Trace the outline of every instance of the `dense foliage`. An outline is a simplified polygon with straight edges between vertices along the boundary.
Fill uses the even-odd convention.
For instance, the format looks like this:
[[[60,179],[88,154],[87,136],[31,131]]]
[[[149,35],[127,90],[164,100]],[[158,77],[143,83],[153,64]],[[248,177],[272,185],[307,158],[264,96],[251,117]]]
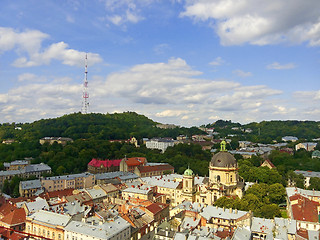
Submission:
[[[245,140],[257,143],[271,143],[275,140],[280,143],[283,136],[294,136],[300,139],[304,139],[310,141],[313,139],[320,137],[320,122],[312,121],[263,121],[259,123],[254,122],[248,124],[242,125],[238,123],[234,123],[230,121],[219,120],[212,124],[208,124],[202,127],[214,128],[216,132],[219,132],[221,137],[228,137],[232,136],[233,139],[241,140]]]
[[[138,148],[131,144],[122,142],[110,142],[109,140],[120,139],[124,140],[134,136],[140,141],[145,137],[170,137],[175,138],[180,135],[190,136],[205,133],[195,127],[189,128],[178,127],[171,129],[161,129],[156,127],[156,123],[144,116],[132,112],[105,114],[89,114],[85,115],[78,113],[63,116],[59,118],[42,120],[31,123],[21,124],[0,124],[0,141],[7,139],[15,139],[13,144],[0,144],[0,169],[3,169],[3,163],[27,157],[34,157],[33,163],[46,162],[52,169],[52,175],[57,175],[87,171],[87,165],[92,158],[107,159],[119,159],[125,157],[146,157],[149,162],[166,162],[172,165],[177,173],[182,174],[186,168],[190,167],[195,173],[201,176],[208,176],[208,167],[212,154],[208,151],[203,151],[200,145],[192,144],[180,144],[168,148],[164,154],[157,150],[151,150],[142,145]],[[288,180],[296,186],[304,188],[304,176],[294,174],[293,169],[320,171],[320,159],[311,159],[310,153],[304,150],[299,150],[292,155],[278,151],[272,151],[269,158],[277,168],[273,169],[259,167],[264,160],[260,157],[254,156],[249,159],[242,159],[241,155],[236,155],[239,166],[239,174],[246,182],[257,182],[245,194],[242,199],[221,198],[216,202],[216,206],[237,208],[241,210],[252,210],[255,216],[271,218],[275,216],[280,216],[280,211],[278,205],[284,201],[284,188]],[[220,120],[205,127],[214,127],[216,131],[220,133],[220,137],[231,137],[232,141],[226,148],[231,149],[237,149],[239,140],[247,140],[255,142],[271,143],[275,139],[280,142],[281,136],[290,135],[309,140],[320,136],[319,122],[277,121],[254,123],[243,125],[226,121]],[[53,137],[68,137],[75,140],[65,146],[55,143],[51,145],[47,143],[42,145],[39,143],[39,139],[46,136]],[[18,197],[18,184],[21,179],[14,177],[11,182],[5,180],[3,191]],[[320,179],[311,177],[309,189],[320,190]],[[218,144],[213,148],[220,148]]]
[[[202,134],[202,131],[195,127],[189,128],[179,127],[172,129],[161,129],[156,127],[156,123],[144,116],[133,112],[123,112],[125,113],[103,114],[96,114],[98,113],[86,114],[76,113],[53,119],[43,119],[32,123],[18,124],[13,123],[0,125],[0,140],[8,139],[12,138],[18,141],[29,141],[38,140],[43,137],[68,137],[75,140],[80,139],[89,139],[91,138],[100,140],[121,139],[127,139],[133,136],[139,139],[146,137],[150,138],[155,137],[176,137],[181,134],[185,135]],[[21,128],[21,130],[17,130],[17,126]]]
[[[247,211],[251,210],[256,217],[272,218],[281,216],[280,209],[278,205],[285,201],[285,189],[283,185],[278,183],[272,184],[270,185],[263,183],[259,184],[255,184],[248,189],[242,199],[237,198],[233,199],[233,198],[224,197],[220,198],[213,204],[219,207],[232,208]]]

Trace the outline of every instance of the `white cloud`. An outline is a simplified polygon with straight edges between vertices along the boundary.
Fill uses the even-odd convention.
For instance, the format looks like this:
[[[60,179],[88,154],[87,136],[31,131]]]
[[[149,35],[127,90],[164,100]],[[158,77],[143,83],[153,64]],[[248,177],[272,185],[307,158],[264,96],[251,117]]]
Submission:
[[[157,55],[161,55],[163,54],[170,49],[170,46],[168,44],[164,43],[163,44],[159,44],[154,47],[153,50]]]
[[[252,73],[250,72],[245,72],[241,70],[237,69],[238,70],[234,70],[233,73],[234,74],[240,77],[244,77],[242,78],[247,77],[251,77],[252,75]]]
[[[108,17],[109,21],[110,21],[115,25],[120,25],[122,22],[122,17],[118,15],[116,15]]]
[[[209,63],[209,65],[218,66],[222,65],[226,62],[220,57],[217,57],[216,59]]]
[[[157,117],[175,117],[183,115],[181,114],[185,114],[189,113],[189,111],[183,110],[167,110],[157,113],[156,114]]]
[[[44,50],[42,50],[42,42],[49,37],[48,35],[36,30],[27,30],[23,32],[18,32],[10,28],[0,28],[0,53],[5,51],[16,50],[20,57],[14,61],[13,66],[18,67],[28,67],[44,65],[48,65],[53,60],[58,60],[67,65],[74,66],[84,66],[84,58],[86,53],[75,50],[69,48],[68,44],[61,42],[52,44]],[[92,65],[102,61],[101,57],[97,54],[93,53],[88,53],[88,61],[89,65]]]
[[[124,25],[128,23],[136,24],[137,23],[145,19],[141,14],[143,8],[151,4],[155,0],[104,0],[105,5],[106,15],[105,19],[113,24],[117,26]]]
[[[173,122],[178,125],[187,126],[201,125],[219,119],[230,119],[236,122],[258,121],[270,119],[298,119],[305,114],[312,113],[312,118],[316,119],[320,117],[316,110],[319,104],[320,91],[296,92],[291,101],[283,101],[282,91],[263,85],[257,85],[245,86],[235,81],[216,79],[212,80],[200,78],[202,73],[189,66],[185,60],[178,58],[173,58],[165,62],[140,64],[119,72],[115,72],[105,77],[97,76],[90,79],[89,89],[90,99],[90,112],[99,112],[103,113],[110,112],[134,111],[147,116],[156,121],[164,123]],[[61,77],[48,79],[29,73],[19,75],[19,80],[23,82],[23,86],[11,89],[6,93],[0,94],[0,110],[1,122],[8,121],[32,121],[41,118],[57,117],[69,113],[80,111],[82,99],[82,85],[73,83],[71,78]],[[39,79],[44,79],[46,82],[35,82]],[[310,104],[304,104],[309,99]]]
[[[281,64],[277,62],[275,62],[267,66],[267,69],[271,69],[280,70],[292,69],[296,68],[296,65],[293,63]]]
[[[27,52],[30,54],[32,54],[39,51],[41,44],[43,40],[48,38],[49,36],[48,35],[37,30],[27,30],[24,32],[18,32],[11,28],[0,27],[0,53],[2,52],[11,50],[15,48],[20,52]]]
[[[305,101],[312,102],[316,101],[317,105],[319,103],[320,99],[320,90],[315,90],[317,91],[298,91],[294,92],[294,97],[300,100]]]
[[[222,45],[237,45],[247,43],[258,45],[276,44],[286,42],[297,44],[305,42],[312,46],[320,46],[320,1],[316,0],[291,0],[289,4],[286,0],[269,1],[259,0],[214,0],[210,1],[206,0],[193,0],[191,1],[186,1],[185,10],[181,14],[182,17],[190,17],[199,21],[212,21],[214,26],[214,30],[220,38]]]

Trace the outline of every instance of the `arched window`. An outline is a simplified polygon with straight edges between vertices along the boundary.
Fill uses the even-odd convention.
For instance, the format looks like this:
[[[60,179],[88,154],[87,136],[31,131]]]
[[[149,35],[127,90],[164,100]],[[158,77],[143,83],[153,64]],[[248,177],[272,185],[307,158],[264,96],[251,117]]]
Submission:
[[[221,178],[220,180],[220,175],[217,175],[217,182],[220,182]]]
[[[231,174],[230,176],[230,182],[234,181],[233,180],[233,176]]]

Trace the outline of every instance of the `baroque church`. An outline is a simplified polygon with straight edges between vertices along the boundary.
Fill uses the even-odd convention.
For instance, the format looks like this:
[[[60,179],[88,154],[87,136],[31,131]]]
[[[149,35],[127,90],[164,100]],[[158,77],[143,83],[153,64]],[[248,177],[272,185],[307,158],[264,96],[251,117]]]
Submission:
[[[232,154],[226,151],[226,142],[222,140],[220,152],[214,154],[209,164],[209,177],[204,177],[196,176],[190,168],[186,169],[183,175],[173,174],[143,178],[142,182],[148,185],[157,187],[157,192],[165,195],[167,203],[170,203],[173,208],[184,201],[197,202],[206,205],[211,205],[219,198],[223,196],[237,196],[242,199],[244,188],[244,183],[238,174],[238,166],[237,161]]]
[[[209,178],[203,178],[202,182],[195,183],[197,179],[192,170],[188,168],[184,173],[182,183],[182,187],[181,200],[187,200],[193,202],[197,202],[202,203],[207,205],[211,205],[219,198],[223,196],[237,196],[240,198],[242,198],[244,188],[244,184],[243,180],[239,177],[238,172],[238,166],[237,161],[232,154],[228,153],[226,149],[226,142],[222,140],[220,152],[214,154],[209,165]]]

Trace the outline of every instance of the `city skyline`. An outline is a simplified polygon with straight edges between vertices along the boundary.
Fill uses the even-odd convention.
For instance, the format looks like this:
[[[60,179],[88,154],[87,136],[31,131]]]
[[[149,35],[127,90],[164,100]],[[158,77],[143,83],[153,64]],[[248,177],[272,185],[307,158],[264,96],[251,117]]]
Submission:
[[[223,119],[243,123],[267,120],[320,120],[320,111],[318,107],[320,102],[320,2],[316,0],[294,0],[288,5],[285,0],[274,1],[250,0],[172,0],[168,1],[148,0],[105,0],[83,1],[70,0],[59,3],[55,1],[23,0],[12,1],[4,0],[0,12],[0,122],[30,122],[44,118],[52,118],[81,111],[86,53],[88,57],[88,72],[89,112],[106,113],[134,111],[161,123],[171,123],[183,126],[197,126]]]

